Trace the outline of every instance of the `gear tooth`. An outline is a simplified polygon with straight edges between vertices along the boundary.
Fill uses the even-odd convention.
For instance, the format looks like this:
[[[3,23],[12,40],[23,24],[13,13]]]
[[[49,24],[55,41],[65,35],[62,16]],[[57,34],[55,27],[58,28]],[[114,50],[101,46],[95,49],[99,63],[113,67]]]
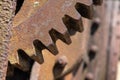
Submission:
[[[93,5],[91,5],[89,6],[82,3],[77,3],[75,6],[75,7],[80,14],[82,16],[86,18],[91,19],[93,18]]]
[[[43,60],[42,50],[45,49],[49,50],[52,54],[56,55],[58,52],[57,48],[53,41],[50,39],[48,40],[51,40],[51,43],[45,44],[38,40],[34,40],[33,44],[34,44],[37,54],[38,54],[40,55],[42,60]],[[37,55],[37,56],[38,56],[39,55]]]
[[[56,45],[53,43],[51,44],[46,48],[54,55],[57,55],[58,54],[58,50]]]
[[[42,53],[42,50],[46,48],[45,47],[42,43],[42,42],[38,40],[34,40],[33,43],[35,47],[35,55],[32,56],[33,59],[39,63],[42,64],[44,61]]]
[[[93,4],[96,5],[101,5],[103,2],[103,0],[93,0]]]
[[[70,44],[71,42],[70,36],[68,32],[66,31],[63,33],[60,32],[54,29],[51,29],[49,33],[54,42],[58,39],[59,39],[66,43],[66,44]]]
[[[44,61],[42,53],[36,49],[34,53],[25,53],[31,57],[31,59],[32,59],[36,61],[40,64],[42,64]]]
[[[30,68],[30,63],[31,59],[30,58],[24,51],[19,49],[18,52],[19,64],[17,66],[24,71],[28,71]]]
[[[9,56],[9,60],[12,65],[24,71],[28,71],[30,69],[30,65],[29,61],[30,63],[30,58],[23,52],[25,51],[19,50],[18,49],[18,54],[16,51],[16,55],[12,56]]]
[[[7,76],[14,76],[14,67],[8,60],[8,65],[7,72]]]
[[[66,11],[65,15],[68,15],[72,17],[77,20],[79,20],[81,18],[81,14],[80,16],[79,12],[77,12],[75,6],[76,3],[74,3],[74,6],[69,7],[69,9],[66,9]]]
[[[56,46],[54,41],[52,39],[49,33],[47,33],[45,37],[45,39],[41,40],[40,41],[42,45],[43,45],[45,49],[49,50],[51,53],[55,55],[58,54],[58,50]]]
[[[36,54],[32,55],[31,58],[36,61],[40,64],[42,64],[44,61],[42,53],[38,50],[36,48]]]
[[[66,15],[63,17],[63,21],[66,26],[68,29],[68,30],[73,29],[77,31],[82,32],[84,30],[82,21],[81,17],[79,20],[77,20],[73,18],[68,15]]]
[[[11,55],[10,54],[8,58],[10,62],[10,64],[14,65],[18,63],[19,63],[18,56]],[[16,54],[17,54],[17,53],[16,52]]]

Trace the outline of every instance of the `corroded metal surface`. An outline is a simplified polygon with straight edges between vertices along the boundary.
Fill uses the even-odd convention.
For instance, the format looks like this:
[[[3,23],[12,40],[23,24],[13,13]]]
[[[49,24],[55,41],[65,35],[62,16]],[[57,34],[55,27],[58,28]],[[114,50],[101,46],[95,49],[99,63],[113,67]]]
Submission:
[[[88,54],[87,52],[88,60],[90,61],[86,62],[84,61],[82,66],[79,67],[76,71],[76,75],[73,76],[73,80],[105,80],[106,70],[105,72],[106,68],[106,61],[107,55],[106,53],[108,38],[107,32],[108,28],[104,27],[107,25],[104,22],[105,17],[104,18],[103,15],[105,16],[104,14],[104,4],[100,6],[96,6],[94,9],[94,13],[95,13],[92,24],[91,23],[90,32],[90,36],[88,40],[89,41],[88,46]],[[84,57],[83,59],[85,59]],[[101,59],[102,57],[102,61]],[[80,77],[81,76],[83,77]]]
[[[14,0],[0,0],[0,80],[5,80],[7,68],[8,58],[8,56],[9,52],[8,54],[9,45],[11,34],[12,20],[14,13],[14,9],[15,11],[14,6],[15,6],[14,3],[15,3]]]
[[[67,31],[73,30],[73,32],[79,31],[82,32],[83,30],[83,26],[80,14],[84,15],[83,16],[83,17],[90,18],[92,17],[92,4],[89,0],[85,0],[85,1],[80,0],[72,1],[74,0],[66,1],[67,0],[57,1],[50,0],[46,2],[46,3],[43,7],[37,10],[37,12],[25,21],[17,26],[13,28],[13,36],[11,40],[11,45],[10,43],[11,48],[10,52],[11,54],[9,58],[10,58],[10,62],[13,64],[18,65],[20,64],[19,68],[25,66],[22,61],[21,52],[23,52],[25,53],[33,59],[40,63],[43,63],[44,61],[42,54],[42,50],[45,49],[49,50],[52,54],[56,55],[58,52],[57,48],[55,44],[56,40],[59,39],[68,44],[72,43],[71,42],[70,35],[72,35],[76,33],[69,34],[69,32]],[[86,10],[84,11],[79,11],[81,8]],[[79,3],[79,2],[83,2],[84,3]],[[17,52],[19,53],[17,56]],[[86,15],[83,14],[86,13]],[[78,13],[77,11],[78,9]],[[65,54],[64,52],[63,54]],[[28,64],[27,62],[26,64]],[[28,35],[25,35],[26,34]]]
[[[60,53],[56,56],[51,55],[48,51],[44,51],[45,55],[44,53],[44,58],[46,61],[47,62],[43,62],[45,63],[41,65],[41,68],[40,73],[43,73],[39,75],[39,79],[38,80],[44,79],[48,79],[52,80],[54,78],[53,73],[53,67],[57,58],[64,56],[66,56],[68,60],[68,62],[65,68],[64,67],[64,71],[60,74],[58,75],[60,76],[64,74],[68,74],[70,70],[70,72],[74,69],[74,65],[80,60],[76,60],[80,58],[81,59],[84,52],[85,54],[86,49],[85,51],[86,45],[83,45],[86,43],[87,31],[85,35],[84,33],[86,32],[83,33],[77,33],[73,36],[71,37],[72,41],[73,42],[69,45],[67,45],[60,41],[61,40],[57,41],[56,45],[57,44],[59,52]],[[47,74],[43,72],[47,72],[49,74],[45,75]],[[82,44],[81,42],[82,40]],[[47,77],[44,77],[45,76]]]
[[[93,45],[97,46],[98,50],[97,48],[97,51],[93,50],[96,52],[89,52],[90,56],[91,55],[96,57],[91,57],[92,59],[91,58],[90,63],[88,67],[88,73],[91,73],[93,76],[93,80],[105,80],[106,72],[106,64],[107,54],[106,50],[107,52],[108,37],[108,27],[106,27],[107,23],[106,25],[105,18],[107,18],[102,16],[106,16],[105,12],[104,8],[105,10],[105,4],[101,5],[103,6],[99,6],[95,8],[96,13],[95,20],[94,18],[93,23],[91,27],[91,32],[95,32],[93,33],[91,33],[90,44],[89,46],[92,47]]]
[[[36,13],[37,9],[43,6],[47,0],[17,0],[18,7],[17,5],[16,8],[17,6],[16,14],[14,18],[13,25],[13,27],[15,27],[20,24],[26,20],[35,13]],[[20,6],[20,4],[21,4],[21,5]]]
[[[93,3],[89,0],[24,0],[24,1],[20,10],[16,15],[14,19],[13,38],[12,36],[10,47],[11,47],[10,51],[9,60],[11,64],[20,69],[25,70],[23,71],[29,70],[30,67],[29,58],[31,58],[41,64],[40,69],[38,80],[52,80],[59,77],[64,76],[69,73],[72,72],[76,65],[80,64],[83,54],[86,53],[87,43],[89,31],[89,21],[86,21],[88,20],[81,18],[84,17],[90,19],[92,19],[93,15],[93,4],[98,5],[102,4],[102,0],[93,1]],[[64,78],[67,80],[73,76],[75,75],[72,74],[71,76]],[[83,29],[84,25],[86,30],[83,32],[84,28]],[[76,80],[77,79],[73,77],[73,80],[75,79]],[[41,63],[45,62],[44,63],[44,64]],[[83,33],[79,33],[80,32],[81,32]],[[93,49],[94,51],[94,46]]]

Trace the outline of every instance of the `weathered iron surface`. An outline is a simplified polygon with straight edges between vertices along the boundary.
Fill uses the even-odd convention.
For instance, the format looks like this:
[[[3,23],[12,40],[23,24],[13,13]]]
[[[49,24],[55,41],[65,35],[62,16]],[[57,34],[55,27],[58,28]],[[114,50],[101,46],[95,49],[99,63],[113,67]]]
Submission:
[[[51,55],[50,52],[49,52],[46,50],[43,51],[44,55],[43,55],[45,60],[47,60],[41,65],[39,65],[36,63],[35,67],[37,64],[39,69],[39,72],[37,73],[37,72],[35,73],[36,70],[33,66],[33,69],[32,69],[35,74],[38,74],[39,74],[39,78],[38,76],[34,76],[37,77],[34,79],[38,80],[45,79],[45,80],[49,79],[52,80],[54,78],[53,73],[53,68],[55,64],[56,60],[63,56],[66,56],[67,58],[67,65],[65,67],[63,72],[58,76],[65,76],[65,80],[67,80],[71,79],[73,75],[71,73],[70,77],[68,74],[72,72],[77,64],[77,66],[79,66],[79,62],[81,62],[81,60],[83,53],[86,53],[86,46],[88,45],[84,45],[88,43],[87,42],[89,31],[89,21],[85,19],[83,19],[84,24],[85,22],[84,26],[86,26],[84,32],[82,33],[78,33],[78,31],[75,35],[71,36],[72,42],[70,45],[67,45],[62,42],[63,41],[58,40],[56,43],[57,46],[59,51],[59,54],[55,56]],[[32,76],[31,80],[33,80],[34,75],[32,73],[32,75],[31,78]],[[80,58],[78,61],[77,58]],[[78,56],[75,55],[80,55]],[[47,76],[46,74],[47,72]],[[67,75],[69,76],[66,76]]]
[[[105,26],[107,25],[105,21],[105,17],[102,16],[106,16],[105,12],[104,8],[105,10],[105,4],[103,4],[102,7],[99,7],[99,6],[95,8],[96,12],[95,20],[93,20],[93,24],[91,28],[92,31],[96,28],[95,32],[92,36],[91,34],[90,47],[93,45],[96,45],[98,49],[95,53],[90,53],[90,54],[95,56],[91,61],[88,67],[88,74],[89,72],[92,73],[93,77],[93,80],[105,80],[106,72],[106,66],[107,52],[108,36],[108,30],[109,28]],[[98,24],[99,25],[94,25],[94,24]]]
[[[15,27],[25,21],[31,16],[35,13],[36,13],[36,11],[44,5],[47,0],[17,0],[16,13],[15,18],[14,16],[13,27]]]
[[[73,42],[69,45],[64,44],[62,41],[58,40],[56,44],[57,44],[59,52],[59,54],[55,56],[51,55],[48,51],[43,51],[44,55],[44,60],[45,58],[46,62],[43,62],[45,63],[41,65],[40,69],[40,73],[39,78],[38,80],[44,79],[42,80],[48,79],[52,80],[54,78],[53,73],[53,66],[54,66],[56,61],[59,57],[66,56],[68,61],[68,62],[63,71],[60,75],[59,73],[59,76],[56,77],[63,76],[64,76],[68,74],[74,70],[72,69],[74,69],[76,65],[77,67],[79,63],[78,63],[81,59],[83,55],[84,52],[85,54],[86,48],[85,50],[86,46],[87,45],[83,45],[88,42],[86,42],[87,35],[87,31],[85,35],[84,33],[86,32],[83,33],[77,33],[73,36],[71,37],[72,41]],[[46,73],[43,72],[47,72],[47,76]],[[82,40],[82,44],[81,42]],[[44,77],[45,76],[47,77]]]
[[[57,48],[55,43],[57,39],[61,39],[64,42],[68,44],[72,43],[71,42],[70,35],[73,35],[74,33],[69,34],[69,32],[67,31],[73,30],[73,32],[79,31],[81,32],[83,31],[83,27],[82,20],[80,14],[86,13],[88,15],[84,17],[91,17],[92,11],[92,3],[88,2],[90,1],[88,0],[83,1],[81,0],[72,1],[74,0],[65,1],[67,0],[56,1],[50,0],[45,3],[42,8],[38,9],[34,15],[33,15],[25,21],[17,26],[13,28],[13,38],[12,36],[10,47],[11,45],[10,53],[11,53],[9,58],[11,63],[17,65],[15,66],[19,65],[18,67],[20,68],[25,67],[25,64],[29,65],[28,64],[30,63],[25,62],[23,58],[21,56],[22,53],[25,53],[33,59],[40,63],[43,63],[44,61],[42,53],[43,48],[44,49],[48,49],[52,54],[56,55],[58,52]],[[76,11],[81,7],[86,10],[83,12],[78,12]],[[83,4],[84,3],[89,5],[89,6],[86,5],[82,6]],[[80,2],[84,2],[82,3],[78,3]],[[64,52],[63,54],[65,54]],[[80,5],[77,5],[78,4]],[[90,14],[90,16],[89,15]]]
[[[29,70],[30,67],[29,58],[31,58],[36,61],[41,64],[40,68],[40,69],[39,76],[37,80],[52,80],[56,78],[62,77],[68,74],[74,70],[78,64],[82,64],[82,68],[84,67],[83,63],[81,63],[81,60],[84,52],[85,54],[86,52],[89,30],[89,23],[86,19],[82,19],[82,17],[89,18],[87,19],[92,19],[93,15],[93,3],[96,4],[101,4],[100,0],[96,0],[99,1],[95,3],[95,1],[92,3],[90,0],[47,0],[49,1],[43,0],[29,0],[25,0],[22,7],[21,8],[16,15],[14,19],[13,37],[12,37],[10,46],[10,48],[11,46],[9,59],[11,63],[12,64],[20,69],[25,70],[23,71]],[[73,77],[73,80],[80,79],[75,76],[75,74],[71,74],[70,76],[64,78],[67,80]],[[65,62],[63,58],[61,64],[61,57],[65,57]],[[92,48],[94,51],[96,48],[94,45]],[[85,29],[82,27],[85,26]],[[79,32],[83,32],[84,33],[79,33]],[[45,62],[42,65],[41,63]],[[82,74],[82,70],[80,73]],[[36,78],[32,78],[30,79],[34,79]],[[64,44],[67,43],[68,45]],[[82,31],[85,30],[84,32]],[[56,39],[61,39],[59,40]],[[66,62],[67,59],[67,64]],[[60,63],[59,65],[57,64]]]
[[[95,10],[94,14],[95,13],[93,20],[92,26],[90,28],[90,38],[87,40],[89,40],[88,49],[88,53],[89,63],[83,62],[84,66],[80,66],[76,71],[76,75],[74,77],[73,75],[73,80],[107,80],[105,79],[106,75],[106,64],[107,54],[106,49],[107,51],[108,35],[108,31],[107,31],[109,28],[105,26],[107,25],[105,21],[105,17],[102,16],[105,16],[104,9],[105,5],[103,4],[104,5],[93,8],[95,9],[94,12]],[[83,77],[80,77],[81,76]]]
[[[11,34],[12,20],[14,13],[14,9],[15,11],[14,6],[15,6],[14,3],[15,3],[14,0],[0,0],[0,80],[5,80],[7,68],[8,60],[8,56],[9,52],[8,54],[9,46],[9,45]]]

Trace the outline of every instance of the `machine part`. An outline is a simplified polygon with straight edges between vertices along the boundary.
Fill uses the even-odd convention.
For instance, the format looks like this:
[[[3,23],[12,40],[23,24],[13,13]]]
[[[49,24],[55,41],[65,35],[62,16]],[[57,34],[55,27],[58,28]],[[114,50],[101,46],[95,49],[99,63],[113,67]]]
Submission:
[[[119,56],[119,48],[120,44],[118,36],[120,35],[119,30],[120,30],[119,28],[119,24],[118,24],[120,20],[119,19],[118,17],[120,16],[119,13],[119,4],[120,2],[118,1],[114,1],[106,0],[105,3],[104,5],[103,3],[103,7],[98,7],[94,8],[97,10],[95,10],[97,14],[98,17],[99,15],[99,22],[98,20],[93,23],[92,27],[97,27],[90,30],[94,30],[91,33],[90,46],[92,45],[96,45],[98,48],[97,53],[96,50],[92,49],[93,50],[96,52],[96,57],[92,60],[91,60],[89,65],[88,66],[88,72],[85,79],[86,80],[116,80],[117,71],[117,67]],[[91,77],[89,73],[93,74],[92,75],[92,79]],[[102,17],[105,16],[104,18]],[[101,24],[98,23],[100,22]],[[90,50],[91,52],[91,47]],[[96,24],[98,25],[95,25]]]
[[[80,66],[76,71],[76,75],[74,77],[73,75],[73,80],[106,80],[106,66],[107,66],[106,62],[107,56],[107,52],[105,51],[107,51],[108,35],[108,30],[109,28],[105,26],[108,25],[105,21],[107,20],[104,18],[107,18],[102,16],[106,16],[105,12],[106,8],[105,10],[105,4],[100,5],[102,6],[96,6],[94,9],[94,16],[93,21],[90,28],[90,36],[88,40],[89,40],[88,47],[88,54],[89,62],[88,64],[84,62],[84,66]],[[81,76],[83,77],[80,77]]]
[[[89,33],[87,29],[84,33],[79,33],[76,31],[82,32],[83,30],[83,25],[85,26],[89,26],[89,21],[85,20],[87,19],[83,19],[80,17],[86,17],[84,18],[92,19],[93,13],[93,5],[91,1],[87,0],[74,0],[76,1],[70,0],[63,0],[59,1],[47,0],[49,1],[41,0],[25,0],[22,5],[22,7],[18,8],[16,11],[16,15],[14,19],[13,36],[11,40],[10,47],[11,47],[10,51],[9,60],[11,64],[18,68],[23,70],[24,71],[28,71],[30,68],[30,57],[34,60],[41,64],[39,78],[41,80],[51,80],[55,78],[57,76],[53,76],[53,68],[56,62],[54,62],[62,56],[64,56],[68,59],[68,63],[62,71],[58,77],[60,76],[64,76],[69,73],[72,72],[78,62],[80,64],[83,53],[85,53],[86,49],[87,38]],[[25,18],[24,14],[30,14]],[[62,42],[64,42],[70,45],[67,45]],[[58,52],[59,51],[59,55],[56,55]],[[53,54],[55,55],[51,55],[51,53]],[[86,29],[89,27],[84,28]],[[41,63],[45,62],[44,63],[44,64]],[[61,40],[56,40],[59,39]],[[72,39],[72,44],[71,42]]]
[[[15,1],[13,0],[0,0],[0,80],[5,80],[7,69],[8,60],[8,56],[9,52],[8,54],[9,46],[9,45],[11,34],[12,21],[14,14],[14,12],[15,8],[14,10],[15,4],[14,6]]]
[[[46,52],[46,56],[45,54],[46,58],[44,56],[45,60],[46,60],[46,59],[50,61],[52,61],[47,63],[48,62],[46,62],[40,66],[41,65],[37,66],[40,68],[40,72],[39,72],[35,74],[39,74],[39,77],[37,76],[36,75],[37,79],[35,78],[37,80],[45,80],[49,79],[52,80],[53,78],[52,79],[53,74],[51,73],[54,65],[55,64],[55,60],[54,57],[50,57],[53,55],[48,55],[47,50]],[[56,57],[60,55],[63,56],[61,55],[62,53],[61,52],[67,53],[64,51],[70,51],[71,53],[70,55],[72,58],[68,59],[68,63],[69,65],[69,62],[72,62],[70,61],[69,60],[73,58],[74,55],[76,53],[74,51],[76,51],[72,49],[77,49],[75,48],[74,47],[73,45],[72,46],[70,45],[64,49],[62,48],[62,50],[60,49],[58,49],[60,53],[56,56]],[[82,41],[80,43],[85,41],[86,40],[88,40],[87,36],[88,38],[89,28],[88,21],[84,20],[84,26],[86,26],[85,31],[81,34],[84,34],[84,36],[81,35],[80,38],[84,38],[84,40],[79,39],[81,40],[78,41]],[[74,77],[76,76],[74,74],[70,74],[70,77],[69,74],[67,78],[65,75],[71,73],[69,72],[74,72],[74,70],[70,71],[70,69],[69,69],[65,71],[68,71],[66,72],[63,71],[62,75],[63,75],[61,79],[60,77],[60,80],[63,79],[64,78],[66,80],[71,80],[69,79],[76,80]],[[74,39],[80,36],[76,36],[76,34],[73,36],[76,37],[72,39],[72,43],[71,44],[76,44],[74,43],[79,42]],[[97,47],[93,46],[95,47],[92,47],[93,50],[98,51]],[[79,78],[76,79],[80,79],[80,77],[80,76],[84,77],[82,75],[83,75],[81,70],[81,76],[80,74],[79,77]],[[86,46],[84,45],[88,43],[86,41],[85,43],[83,43],[83,45],[80,46]],[[82,64],[84,63],[80,64],[80,68],[82,65],[85,67],[85,63],[84,65]],[[87,49],[83,50],[85,49],[82,49],[82,52],[87,51],[85,50]],[[60,48],[59,45],[60,47],[60,43],[58,46],[57,44],[58,48]],[[62,47],[66,46],[65,45],[61,45],[61,47]],[[34,72],[35,68],[31,69],[33,70],[34,73],[35,71]],[[46,77],[46,73],[43,72],[47,72],[47,75]],[[77,43],[75,46],[78,46]],[[73,50],[73,54],[74,53],[72,56],[72,52]],[[69,49],[70,46],[71,47],[73,48],[71,48]],[[71,78],[73,75],[73,79]],[[73,69],[76,68],[75,66]],[[58,79],[59,80],[57,77],[57,79],[54,79],[57,80]],[[78,61],[81,62],[81,60]],[[54,63],[52,63],[53,60]],[[35,77],[32,75],[31,75],[31,76]],[[79,51],[80,52],[81,54],[81,51]],[[67,54],[62,54],[65,55]],[[69,56],[68,54],[67,57]],[[68,66],[67,64],[66,67]]]
[[[59,74],[60,76],[63,71],[65,67],[68,62],[66,56],[61,56],[63,57],[58,58],[56,62],[55,63],[54,67],[53,68],[53,74],[55,78],[59,76]]]
[[[68,44],[72,43],[71,42],[70,35],[74,35],[69,33],[71,29],[73,33],[74,32],[78,31],[81,32],[83,31],[83,25],[82,20],[80,14],[84,15],[83,16],[83,17],[90,18],[92,17],[93,8],[92,7],[92,2],[91,4],[89,0],[83,0],[85,1],[80,0],[72,1],[73,0],[65,1],[67,0],[58,1],[48,0],[43,6],[43,7],[37,10],[35,14],[28,18],[28,19],[17,26],[13,28],[13,38],[12,36],[10,47],[11,47],[10,52],[11,53],[9,57],[10,63],[20,68],[21,69],[26,70],[26,67],[28,70],[28,64],[27,60],[22,57],[21,56],[22,53],[25,53],[30,57],[39,63],[43,63],[44,61],[42,53],[42,50],[45,49],[49,50],[52,54],[56,55],[58,52],[57,48],[55,43],[57,39],[61,39],[64,42]],[[81,8],[85,10],[86,11],[80,11]],[[65,55],[65,53],[61,53],[64,55]],[[86,15],[82,14],[85,13],[86,13]],[[87,6],[88,4],[90,6]],[[84,3],[79,3],[82,2]],[[74,55],[76,54],[75,52]],[[86,3],[87,5],[85,5]],[[78,9],[78,13],[77,11]],[[79,33],[78,35],[80,35]],[[74,61],[76,61],[75,59]],[[54,14],[55,13],[57,14]],[[25,35],[26,34],[28,35]]]
[[[47,0],[17,0],[17,4],[15,14],[16,12],[15,18],[14,16],[13,27],[19,26],[18,25],[25,21],[31,16],[35,13],[36,13],[37,9],[42,7],[45,3]]]
[[[91,27],[91,34],[90,41],[88,46],[91,47],[88,52],[89,54],[87,55],[91,55],[90,54],[92,55],[88,57],[90,57],[90,62],[88,66],[88,69],[87,74],[91,73],[93,75],[93,79],[91,80],[107,80],[105,79],[106,75],[106,65],[107,53],[107,49],[108,45],[107,47],[108,41],[108,30],[109,28],[105,26],[107,25],[106,22],[106,18],[105,9],[106,11],[105,6],[105,2],[101,7],[99,6],[98,5],[95,9],[95,13],[96,13],[94,17],[92,26]],[[92,49],[92,53],[91,51]],[[86,77],[87,79],[87,76]]]

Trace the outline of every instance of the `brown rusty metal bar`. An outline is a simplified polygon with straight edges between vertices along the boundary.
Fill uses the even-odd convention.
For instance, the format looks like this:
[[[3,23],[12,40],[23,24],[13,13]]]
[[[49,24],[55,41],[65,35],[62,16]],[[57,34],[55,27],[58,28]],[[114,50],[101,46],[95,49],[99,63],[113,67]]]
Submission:
[[[105,72],[106,68],[106,60],[107,56],[106,52],[107,48],[108,36],[108,28],[106,26],[107,24],[105,22],[105,17],[102,16],[106,16],[104,10],[105,4],[100,5],[102,6],[98,6],[95,8],[95,12],[94,12],[95,14],[92,27],[91,28],[92,31],[91,34],[89,45],[90,49],[88,51],[90,59],[90,64],[88,66],[88,73],[86,74],[86,78],[84,79],[89,80],[89,79],[96,80],[105,80],[105,76],[106,70]],[[92,47],[96,46],[96,50],[93,48],[91,47],[94,46]],[[91,53],[91,49],[95,51],[94,52],[92,51]],[[92,78],[88,76],[91,76],[92,74]]]
[[[95,44],[98,48],[98,51],[96,52],[96,56],[94,61],[91,63],[94,63],[94,65],[92,65],[93,69],[92,67],[94,79],[92,80],[104,80],[105,79],[105,75],[106,71],[105,72],[106,66],[106,56],[107,56],[106,52],[107,48],[108,36],[108,30],[107,32],[108,28],[106,26],[105,19],[106,18],[102,16],[106,16],[104,8],[105,8],[105,4],[103,3],[101,7],[97,6],[99,7],[96,7],[96,14],[97,16],[100,20],[99,27],[93,38],[93,44],[91,45]]]
[[[89,33],[91,33],[90,40],[89,44],[88,49],[89,63],[84,66],[84,68],[81,66],[78,70],[77,72],[77,76],[76,74],[73,79],[78,80],[105,80],[105,74],[106,70],[105,72],[106,66],[106,55],[107,57],[106,52],[107,46],[108,34],[107,36],[108,32],[107,29],[109,28],[104,27],[107,25],[104,22],[103,14],[105,17],[104,12],[104,5],[100,6],[102,7],[97,6],[99,7],[95,7],[95,20],[94,18],[93,23],[91,29],[93,31]],[[82,70],[81,68],[82,67]],[[81,76],[83,77],[80,77]]]
[[[7,68],[8,61],[8,57],[9,51],[8,53],[9,46],[10,35],[11,37],[10,33],[11,35],[12,20],[14,14],[15,6],[15,1],[13,0],[0,0],[0,80],[5,80]]]

